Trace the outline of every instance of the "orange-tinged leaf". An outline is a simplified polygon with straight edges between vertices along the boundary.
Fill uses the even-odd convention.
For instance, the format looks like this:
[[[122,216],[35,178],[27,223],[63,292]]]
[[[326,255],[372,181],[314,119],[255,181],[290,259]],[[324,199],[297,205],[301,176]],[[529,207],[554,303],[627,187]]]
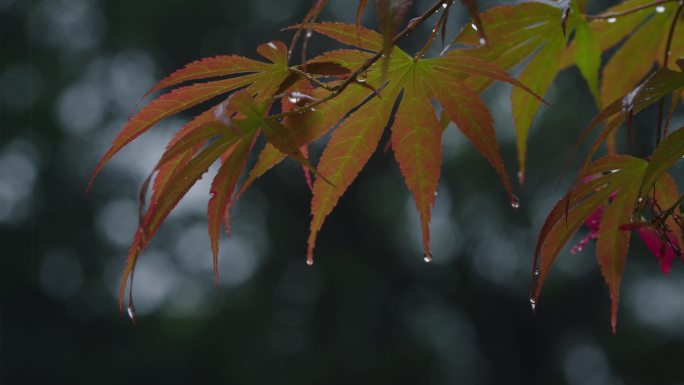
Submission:
[[[619,23],[617,17],[614,21],[608,18],[590,20],[589,27],[596,37],[601,51],[605,51],[621,42],[633,31],[653,12],[653,8],[650,8],[619,17]],[[650,2],[652,0],[627,0],[609,8],[602,15],[612,14],[625,11]],[[578,48],[574,40],[565,52],[561,61],[560,68],[567,68],[575,63],[576,49]]]
[[[487,42],[487,37],[484,25],[480,16],[479,8],[477,4],[477,0],[461,0],[466,7],[470,15],[472,20],[471,25],[476,29],[479,34],[481,44]]]
[[[582,21],[577,26],[575,32],[575,41],[577,48],[575,51],[575,61],[581,73],[585,79],[589,88],[597,103],[600,105],[599,86],[599,71],[601,63],[601,50],[598,37],[586,22]]]
[[[541,262],[539,266],[539,274],[535,287],[535,301],[537,301],[542,287],[558,255],[570,238],[580,227],[584,222],[586,218],[607,202],[613,190],[607,188],[599,190],[574,207],[570,208],[567,214],[562,216],[562,219],[557,222],[551,227],[543,241],[540,250],[540,254]]]
[[[108,150],[97,165],[89,183],[89,189],[96,176],[102,168],[119,150],[162,120],[172,115],[201,103],[221,94],[228,92],[251,83],[254,75],[248,75],[243,77],[196,84],[176,89],[151,102],[129,120],[119,133]]]
[[[308,65],[319,63],[334,63],[349,70],[354,70],[364,64],[372,55],[370,53],[353,49],[344,49],[340,50],[328,51],[310,60]]]
[[[680,197],[676,183],[670,174],[664,173],[655,184],[653,190],[655,193],[655,200],[656,202],[662,210],[666,210],[674,205]],[[684,247],[684,235],[683,230],[677,223],[673,216],[671,216],[666,219],[666,223],[674,235],[680,247]],[[681,217],[682,211],[680,207],[679,207],[674,210],[673,214]]]
[[[573,150],[574,152],[579,146],[589,135],[594,128],[603,122],[608,121],[605,126],[593,142],[583,162],[582,169],[589,163],[594,155],[599,149],[602,142],[617,128],[626,120],[626,115],[630,114],[634,115],[666,96],[680,89],[684,88],[684,72],[678,72],[665,68],[661,68],[653,74],[644,82],[623,98],[616,100],[602,110],[585,128],[582,132]]]
[[[239,190],[236,194],[234,200],[237,200],[254,182],[254,181],[263,175],[269,170],[274,167],[285,159],[286,155],[271,144],[267,143],[260,153],[256,163],[252,168]]]
[[[257,48],[257,52],[262,56],[278,66],[286,68],[287,66],[287,53],[288,55],[287,46],[283,42],[279,41],[272,41],[267,43],[259,45]]]
[[[596,252],[598,262],[609,289],[611,300],[611,324],[614,334],[616,330],[620,285],[626,262],[631,232],[621,230],[620,226],[631,221],[637,196],[637,191],[635,187],[639,180],[639,173],[636,177],[628,178],[619,190],[610,204],[605,208],[597,235]]]
[[[432,256],[429,245],[429,224],[431,217],[431,209],[434,204],[441,167],[441,137],[442,131],[434,109],[428,99],[427,94],[421,79],[414,72],[408,75],[401,102],[397,111],[392,129],[392,146],[402,174],[408,187],[412,194],[419,213],[423,236],[423,244],[426,261],[432,260]]]
[[[205,127],[210,126],[216,127],[219,126],[215,116],[215,107],[199,115],[180,129],[172,138],[168,144],[162,158],[156,166],[157,174],[154,179],[151,201],[159,199],[161,191],[163,191],[170,177],[176,170],[185,166],[197,152],[199,152],[206,142],[205,130]],[[179,148],[178,144],[183,145],[189,141],[194,143],[189,147]],[[204,138],[195,142],[195,136],[200,136]]]
[[[176,71],[161,81],[147,92],[145,96],[153,92],[189,81],[218,77],[236,74],[267,71],[270,68],[268,64],[236,55],[224,55],[214,57],[201,59],[187,65],[183,68]]]
[[[229,152],[218,172],[213,180],[210,190],[211,197],[208,204],[208,219],[209,233],[213,256],[214,278],[216,283],[218,283],[218,260],[220,229],[221,223],[229,203],[232,197],[235,187],[244,167],[252,147],[256,138],[256,134],[251,134],[253,135],[241,138]]]
[[[120,306],[122,306],[124,294],[129,275],[133,272],[140,252],[145,248],[164,220],[181,199],[207,170],[230,146],[233,142],[228,136],[216,140],[190,161],[186,167],[175,172],[161,194],[162,198],[156,201],[152,201],[137,232],[129,253],[122,277],[120,289]]]
[[[558,255],[573,234],[577,231],[587,218],[599,208],[608,203],[609,197],[617,190],[634,186],[636,178],[643,174],[647,162],[640,159],[622,155],[624,156],[606,156],[590,164],[582,175],[583,178],[607,172],[606,174],[576,187],[560,200],[552,210],[541,230],[535,253],[535,267],[539,269],[539,275],[535,276],[534,295],[534,301],[538,299],[542,285]]]
[[[522,73],[519,78],[520,82],[526,85],[536,94],[541,95],[545,95],[557,73],[560,56],[564,48],[564,40],[560,39],[556,39],[551,41],[545,45],[529,63]],[[519,175],[525,175],[526,165],[527,139],[529,135],[529,131],[535,116],[540,105],[540,101],[523,90],[515,87],[512,92],[512,105],[518,152]]]
[[[651,71],[657,57],[661,55],[660,47],[662,39],[666,39],[666,30],[670,27],[665,14],[658,14],[653,16],[645,25],[640,28],[626,41],[603,67],[602,72],[601,103],[606,105],[627,94],[639,84]]]
[[[381,35],[374,31],[361,26],[357,29],[355,25],[333,22],[325,22],[323,23],[315,23],[311,24],[311,29],[316,32],[338,41],[344,44],[375,52],[382,51],[383,47],[383,39]]]
[[[451,120],[455,122],[460,131],[469,139],[481,154],[485,157],[500,176],[507,193],[511,202],[517,202],[517,199],[513,193],[510,181],[500,154],[492,116],[484,102],[477,93],[470,89],[463,83],[445,77],[438,79],[432,79],[432,84],[437,98]]]
[[[652,155],[639,188],[639,197],[645,198],[650,192],[652,187],[661,177],[671,167],[677,162],[681,160],[684,155],[684,129],[680,128],[664,138],[655,150]]]
[[[356,177],[377,147],[383,131],[389,120],[396,93],[386,90],[384,99],[375,98],[362,106],[342,122],[339,127],[333,134],[319,161],[318,170],[328,178],[333,185],[318,179],[314,182],[311,210],[312,217],[308,242],[307,260],[309,264],[313,263],[313,252],[318,234],[325,220],[346,190]]]
[[[360,0],[357,9],[356,17],[355,20],[357,28],[357,33],[361,25],[361,21],[365,8],[367,4],[367,0]]]

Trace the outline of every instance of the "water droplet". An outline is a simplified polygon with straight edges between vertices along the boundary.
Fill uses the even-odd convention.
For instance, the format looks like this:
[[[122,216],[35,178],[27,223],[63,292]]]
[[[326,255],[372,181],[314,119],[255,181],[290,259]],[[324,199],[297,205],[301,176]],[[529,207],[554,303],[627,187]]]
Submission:
[[[446,9],[447,8],[447,4],[445,3],[443,3],[442,6],[443,9]]]
[[[307,259],[306,263],[308,266],[312,266],[314,263],[313,259]]]
[[[655,9],[657,13],[661,13],[665,12],[665,7],[661,5],[660,5],[655,8]]]
[[[536,309],[536,301],[534,295],[531,295],[529,299],[530,304],[532,311],[535,311]]]
[[[210,199],[211,199],[215,198],[216,194],[216,192],[215,191],[211,191],[210,194]]]
[[[533,274],[534,278],[538,278],[540,276],[541,272],[539,268],[535,268],[537,269],[534,269]]]
[[[310,109],[311,112],[316,112],[317,111],[316,108],[312,107]]]
[[[518,209],[520,206],[520,201],[516,198],[518,197],[514,197],[514,200],[511,201],[511,207],[514,209]]]
[[[291,94],[292,95],[288,96],[288,101],[293,104],[298,104],[301,100],[300,98],[296,97],[295,97]]]
[[[135,322],[136,318],[135,308],[133,305],[129,305],[127,308],[127,312],[128,316],[131,320],[131,321]]]
[[[367,80],[367,74],[365,71],[356,75],[356,81],[360,83],[365,83]]]
[[[433,255],[425,253],[427,254],[424,254],[424,262],[429,263],[433,262],[432,261],[432,256]]]
[[[306,37],[307,38],[311,38],[312,36],[312,32],[310,29],[308,32],[307,30]]]
[[[276,50],[277,48],[277,47],[273,42],[269,42],[268,45],[270,48]]]
[[[476,31],[478,31],[478,29],[475,23],[471,23],[471,27]]]
[[[611,17],[607,19],[607,22],[610,23],[615,23],[617,20],[617,18],[613,17]]]
[[[485,38],[481,37],[479,40],[480,45],[486,45],[486,41]]]

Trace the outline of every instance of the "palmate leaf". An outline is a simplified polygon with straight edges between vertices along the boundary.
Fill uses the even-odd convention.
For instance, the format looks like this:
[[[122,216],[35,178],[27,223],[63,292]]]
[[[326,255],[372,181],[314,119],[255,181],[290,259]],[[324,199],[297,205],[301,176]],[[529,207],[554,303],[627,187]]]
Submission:
[[[636,20],[640,18],[645,21],[632,31],[627,39],[614,54],[602,69],[601,103],[605,106],[634,89],[652,70],[654,64],[657,63],[662,66],[662,61],[669,30],[674,17],[676,3],[668,3],[642,11],[631,17]],[[675,44],[671,54],[674,59],[679,58],[684,52],[680,47],[684,45],[681,41],[682,37],[675,34]],[[648,0],[629,2],[635,6],[648,3]],[[602,22],[606,24],[616,24],[623,23],[623,17],[618,17],[614,23]],[[673,59],[668,64],[670,69],[676,69]],[[678,28],[682,28],[684,24],[680,19]],[[640,60],[633,60],[636,56]]]
[[[587,125],[580,135],[574,150],[578,148],[580,144],[586,140],[591,132],[600,124],[605,122],[605,126],[593,142],[583,162],[582,168],[587,166],[602,144],[611,133],[632,116],[668,95],[679,92],[684,88],[684,69],[680,73],[666,68],[661,68],[654,73],[644,82],[627,95],[615,100],[598,113],[596,117]],[[678,60],[678,64],[684,68],[684,60]]]
[[[650,0],[630,0],[610,8],[598,18],[587,19],[582,15],[584,6],[577,1],[567,2],[559,8],[539,3],[523,3],[518,5],[493,7],[482,14],[483,23],[487,26],[489,46],[480,47],[477,28],[466,27],[454,42],[475,46],[469,54],[495,63],[507,69],[524,62],[528,58],[533,55],[522,71],[519,79],[540,95],[545,94],[558,71],[576,63],[599,107],[603,107],[634,89],[649,73],[656,62],[661,64],[669,28],[671,24],[676,4],[668,3],[623,15],[619,13],[650,3]],[[517,139],[520,177],[524,177],[527,137],[539,104],[518,89],[513,89],[512,106]],[[617,45],[624,41],[603,69],[601,83],[599,88],[599,70],[602,52]],[[684,55],[684,40],[675,33],[671,49],[671,57],[675,59]],[[486,80],[469,79],[467,83],[479,91],[491,83]],[[558,25],[563,16],[567,16],[565,37]],[[569,47],[565,48],[566,38],[574,36]],[[675,69],[674,60],[669,60],[669,68]],[[610,17],[613,13],[621,16]]]
[[[684,157],[684,130],[681,128],[667,136],[658,146],[653,153],[650,161],[639,187],[639,197],[644,198],[648,195],[654,185],[669,168]]]
[[[182,82],[238,73],[248,73],[244,75],[227,79],[200,83],[175,89],[154,100],[143,108],[126,123],[96,167],[89,184],[89,189],[96,176],[105,164],[122,148],[162,120],[170,116],[218,96],[246,86],[255,85],[254,90],[258,90],[263,94],[270,93],[268,84],[282,83],[289,74],[287,67],[287,50],[282,42],[271,42],[258,47],[258,52],[263,56],[272,61],[272,64],[261,63],[244,58],[232,56],[222,57],[196,62],[173,74],[154,87],[151,91],[182,83]]]
[[[425,259],[430,261],[429,234],[430,211],[434,202],[441,166],[441,141],[442,127],[431,104],[432,99],[438,100],[464,133],[499,173],[513,205],[517,206],[517,200],[512,193],[509,180],[501,160],[490,114],[475,92],[463,80],[469,77],[477,76],[506,81],[520,87],[525,87],[498,67],[473,57],[452,53],[436,59],[414,59],[396,46],[389,57],[387,83],[381,91],[379,98],[373,98],[344,120],[331,139],[320,160],[319,170],[330,179],[332,186],[317,180],[314,186],[312,202],[312,218],[307,259],[312,264],[315,241],[324,221],[373,153],[388,121],[391,111],[398,102],[397,110],[392,128],[392,147],[408,188],[411,192],[419,214],[423,236]],[[382,35],[361,28],[365,40],[362,44],[348,35],[353,26],[337,27],[328,23],[311,25],[312,30],[349,45],[363,47],[382,43]],[[348,50],[326,56],[326,60],[349,66],[351,62],[358,66],[365,62],[367,54]],[[364,81],[378,90],[382,83],[383,71],[371,66]],[[448,85],[457,87],[449,90]]]
[[[619,228],[623,225],[631,222],[637,200],[639,184],[648,165],[647,161],[627,156],[608,156],[599,159],[587,166],[580,178],[590,181],[575,187],[555,205],[542,228],[535,253],[535,282],[532,303],[536,305],[542,287],[559,253],[572,236],[590,216],[603,207],[605,208],[598,230],[596,252],[599,265],[609,288],[611,299],[611,324],[614,331],[616,326],[620,284],[625,265],[629,245],[630,233]]]
[[[467,27],[454,39],[455,43],[470,45],[477,47],[465,51],[469,55],[497,65],[502,68],[508,69],[522,62],[535,52],[536,54],[522,71],[519,80],[526,85],[536,94],[543,96],[549,88],[559,69],[566,39],[561,28],[562,10],[555,6],[539,3],[523,3],[518,5],[493,7],[481,14],[482,23],[487,27],[487,46],[481,46],[479,31],[475,26]],[[519,175],[520,183],[524,180],[526,157],[527,136],[534,117],[541,104],[540,100],[519,88],[514,88],[512,95],[512,104],[518,149]],[[491,84],[491,79],[468,79],[467,83],[478,92]],[[576,26],[579,20],[575,12],[571,12],[566,24],[568,34]]]

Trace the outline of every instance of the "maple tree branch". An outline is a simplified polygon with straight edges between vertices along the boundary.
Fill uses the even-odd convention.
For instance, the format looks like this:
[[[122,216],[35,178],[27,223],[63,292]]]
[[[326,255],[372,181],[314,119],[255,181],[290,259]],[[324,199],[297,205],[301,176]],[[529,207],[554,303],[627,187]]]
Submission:
[[[423,57],[425,53],[430,47],[434,41],[439,31],[446,22],[448,14],[450,8],[453,3],[453,0],[443,3],[444,12],[438,21],[433,28],[432,32],[427,41],[420,51],[415,55],[415,59],[417,60]]]
[[[278,114],[272,115],[268,119],[280,119],[287,116],[299,114],[311,109],[332,99],[341,93],[351,84],[357,81],[357,77],[361,74],[365,72],[383,56],[382,51],[378,51],[366,61],[363,65],[353,72],[338,86],[328,96],[310,104]],[[425,13],[418,17],[411,20],[407,26],[392,39],[392,46],[394,46],[426,21],[430,17],[447,3],[454,0],[439,0],[429,8]]]
[[[317,86],[332,92],[336,89],[333,87],[328,86],[326,83],[321,81],[317,79],[309,73],[294,67],[292,67],[288,68],[289,71],[298,75],[312,82],[317,85]]]
[[[673,2],[677,0],[657,0],[657,1],[639,6],[626,10],[617,12],[613,12],[595,15],[585,15],[586,20],[592,20],[609,19],[627,15],[646,9],[653,7],[670,2]]]

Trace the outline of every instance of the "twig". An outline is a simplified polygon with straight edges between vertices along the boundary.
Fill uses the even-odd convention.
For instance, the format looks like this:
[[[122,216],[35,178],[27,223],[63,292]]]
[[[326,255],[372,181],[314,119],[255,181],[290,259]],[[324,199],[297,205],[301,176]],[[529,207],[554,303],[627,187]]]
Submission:
[[[427,41],[420,51],[415,55],[415,59],[417,60],[423,57],[425,53],[430,47],[439,33],[440,29],[445,23],[447,19],[448,13],[450,8],[453,3],[453,0],[445,2],[443,6],[444,11],[440,18],[433,28],[432,32]]]
[[[306,72],[294,67],[289,67],[289,71],[307,79],[315,84],[319,87],[327,90],[332,92],[336,90],[334,89],[336,88],[328,86],[326,83],[319,80],[307,72]]]

